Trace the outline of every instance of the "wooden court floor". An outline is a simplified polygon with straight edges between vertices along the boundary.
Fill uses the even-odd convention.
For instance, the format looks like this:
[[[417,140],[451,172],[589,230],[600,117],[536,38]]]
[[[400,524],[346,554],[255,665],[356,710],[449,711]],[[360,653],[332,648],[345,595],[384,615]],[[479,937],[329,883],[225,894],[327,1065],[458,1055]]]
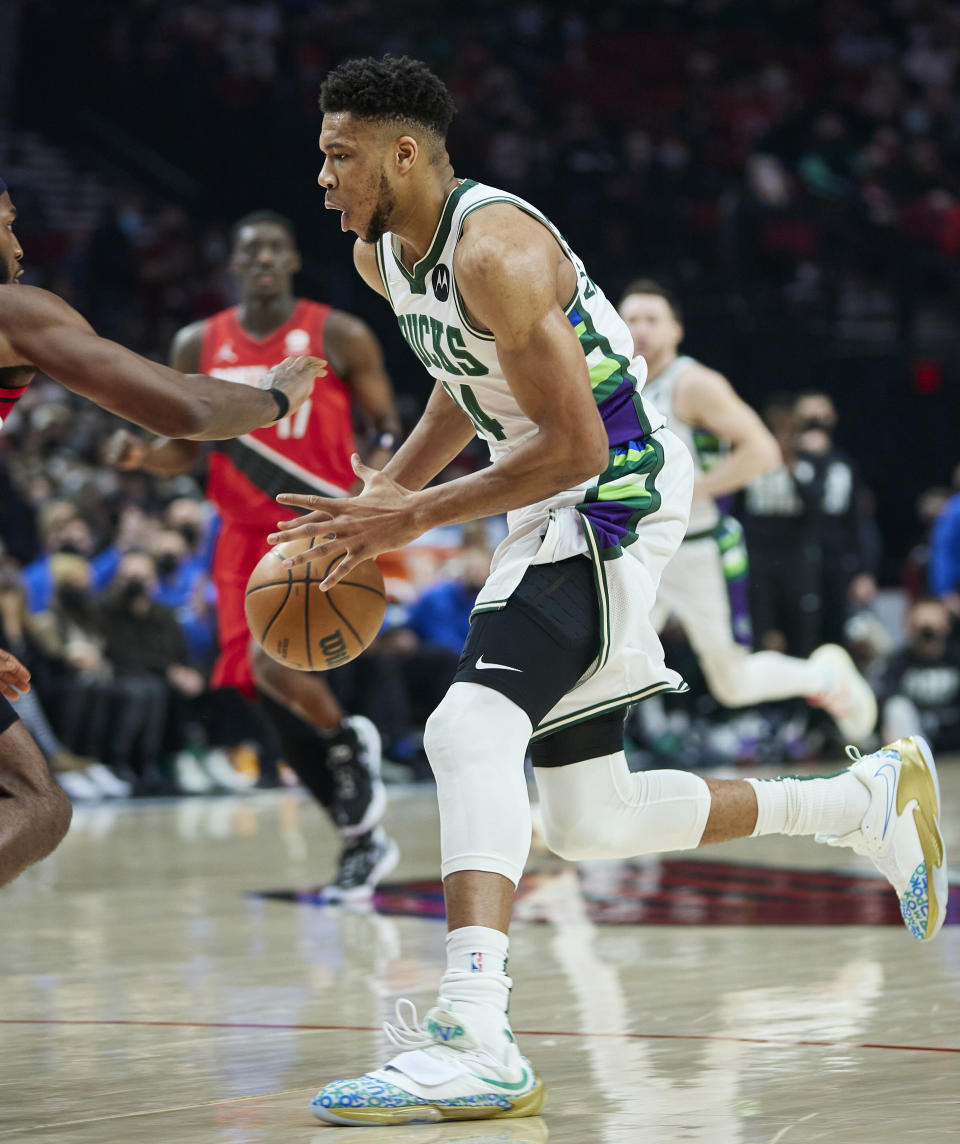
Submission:
[[[431,788],[394,788],[387,823],[403,847],[403,860],[372,911],[319,906],[308,892],[331,872],[335,838],[299,792],[266,792],[248,797],[115,804],[79,811],[69,838],[53,857],[1,893],[0,1141],[60,1144],[276,1144],[476,1142],[486,1144],[674,1144],[919,1144],[960,1139],[960,926],[949,924],[929,946],[916,943],[893,920],[889,896],[858,857],[801,840],[768,839],[730,844],[670,860],[573,868],[540,851],[532,856],[512,938],[513,1023],[523,1049],[542,1073],[550,1092],[544,1117],[527,1120],[363,1130],[326,1127],[313,1120],[307,1102],[322,1082],[363,1072],[391,1056],[379,1027],[400,995],[428,1007],[437,984],[444,933],[437,897],[438,834]],[[960,811],[960,762],[942,767],[945,802]],[[948,823],[947,839],[958,862],[960,830]]]

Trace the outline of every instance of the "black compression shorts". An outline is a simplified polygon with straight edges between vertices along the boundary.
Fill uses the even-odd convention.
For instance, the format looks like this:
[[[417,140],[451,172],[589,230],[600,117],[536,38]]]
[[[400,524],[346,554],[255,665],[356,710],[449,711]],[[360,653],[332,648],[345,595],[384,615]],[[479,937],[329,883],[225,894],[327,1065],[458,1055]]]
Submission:
[[[472,621],[453,682],[473,682],[500,692],[524,710],[535,729],[547,713],[573,687],[598,656],[601,645],[599,607],[592,565],[587,556],[578,556],[559,562],[528,567],[520,584],[501,610],[478,613]]]

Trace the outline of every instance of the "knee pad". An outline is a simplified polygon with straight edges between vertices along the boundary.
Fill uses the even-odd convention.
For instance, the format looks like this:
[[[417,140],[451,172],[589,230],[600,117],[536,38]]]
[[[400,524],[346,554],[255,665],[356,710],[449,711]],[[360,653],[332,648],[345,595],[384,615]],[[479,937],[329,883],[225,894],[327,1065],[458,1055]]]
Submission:
[[[697,848],[706,825],[711,799],[705,780],[687,772],[666,770],[631,773],[622,752],[561,767],[534,769],[540,795],[545,840],[552,851],[569,860],[620,859],[646,854]]]
[[[436,780],[441,828],[442,876],[468,870],[497,873],[518,884],[530,845],[530,813],[523,763],[532,728],[529,718],[512,700],[489,688],[469,682],[455,682],[426,723],[424,747]]]
[[[724,706],[735,707],[743,705],[746,701],[744,694],[743,661],[749,653],[740,645],[732,643],[728,647],[721,650],[700,654],[700,665],[709,689],[714,698]]]

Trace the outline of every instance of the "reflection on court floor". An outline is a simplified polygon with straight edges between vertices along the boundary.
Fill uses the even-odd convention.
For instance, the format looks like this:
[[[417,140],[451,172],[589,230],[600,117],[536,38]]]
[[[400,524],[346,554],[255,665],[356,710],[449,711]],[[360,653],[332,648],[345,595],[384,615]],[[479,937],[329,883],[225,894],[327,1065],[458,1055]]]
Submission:
[[[562,885],[583,902],[588,920],[599,925],[902,925],[898,903],[887,882],[877,877],[826,870],[815,871],[733,863],[676,859],[635,863],[583,863],[572,886],[566,878]],[[378,889],[372,905],[381,914],[443,919],[444,913],[442,884],[438,879],[388,883]],[[549,922],[556,916],[541,907],[541,901],[556,873],[527,876],[520,884],[515,912],[516,921]],[[327,905],[321,889],[281,890],[256,891],[258,897],[322,907]],[[960,915],[960,896],[951,896],[945,925],[956,924]]]
[[[381,1065],[393,1052],[380,1029],[399,995],[430,1006],[443,956],[435,793],[429,788],[395,789],[387,826],[404,851],[396,876],[368,911],[318,906],[315,894],[272,896],[275,888],[321,886],[336,862],[337,841],[310,804],[295,792],[106,806],[81,812],[62,849],[3,892],[0,952],[0,1144],[277,1144],[739,1144],[899,1144],[953,1140],[959,1119],[960,926],[949,926],[930,944],[914,943],[896,920],[894,895],[856,855],[840,869],[837,851],[803,840],[764,838],[655,861],[574,866],[535,850],[520,897],[511,945],[512,1020],[523,1050],[535,1063],[549,1089],[545,1116],[533,1120],[378,1129],[326,1129],[312,1120],[308,1102],[321,1083]],[[942,769],[945,805],[960,805],[960,771]],[[948,815],[947,846],[960,854],[960,836]]]

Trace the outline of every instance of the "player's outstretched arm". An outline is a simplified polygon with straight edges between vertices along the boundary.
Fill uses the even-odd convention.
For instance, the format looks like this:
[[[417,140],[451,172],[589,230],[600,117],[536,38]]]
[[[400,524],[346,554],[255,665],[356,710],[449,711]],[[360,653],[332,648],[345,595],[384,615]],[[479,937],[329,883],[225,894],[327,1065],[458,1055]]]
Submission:
[[[29,286],[0,287],[0,351],[5,341],[16,361],[34,365],[73,391],[111,412],[163,436],[197,439],[229,439],[270,423],[288,411],[267,388],[272,386],[285,396],[292,411],[309,396],[315,376],[325,368],[318,358],[291,358],[266,374],[259,390],[199,375],[189,377],[146,359],[116,343],[99,337],[79,314],[55,295]]]

